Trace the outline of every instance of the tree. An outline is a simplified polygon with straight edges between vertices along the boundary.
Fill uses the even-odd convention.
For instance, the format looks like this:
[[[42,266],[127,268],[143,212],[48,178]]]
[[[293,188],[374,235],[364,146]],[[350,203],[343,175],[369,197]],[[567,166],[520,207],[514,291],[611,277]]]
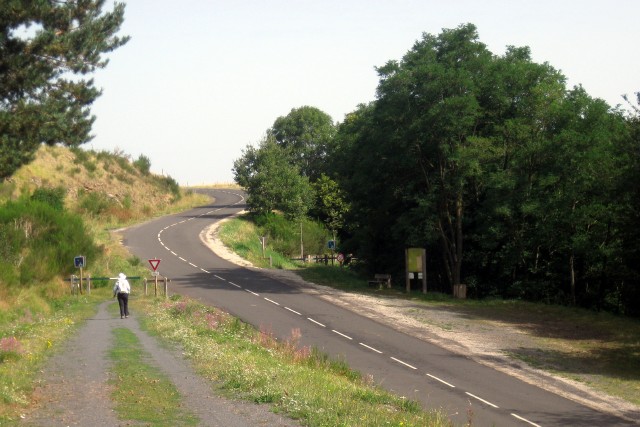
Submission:
[[[260,213],[269,213],[275,210],[281,210],[288,219],[300,219],[306,215],[313,203],[313,192],[307,177],[301,175],[297,166],[292,164],[286,151],[274,141],[272,137],[268,136],[258,148],[248,147],[240,158],[235,160],[233,169],[236,183],[244,187],[248,194],[247,204],[251,212]]]
[[[345,216],[349,210],[349,205],[346,200],[344,192],[340,187],[338,183],[330,178],[326,175],[322,174],[319,179],[312,184],[316,197],[315,212],[325,223],[331,231],[336,231],[344,226]]]
[[[45,0],[24,2],[3,0],[0,9],[0,178],[8,177],[23,164],[29,162],[35,152],[42,143],[51,145],[61,143],[70,146],[77,146],[91,139],[90,131],[94,119],[90,114],[90,106],[101,93],[94,86],[93,80],[85,78],[92,72],[107,65],[107,61],[102,56],[127,42],[128,37],[116,37],[124,18],[124,4],[116,3],[112,11],[103,13],[104,0],[50,1]]]
[[[300,168],[302,174],[308,177],[312,182],[316,180],[324,170],[324,162],[331,145],[336,129],[330,116],[317,108],[308,106],[292,109],[288,115],[277,118],[268,132],[281,147],[290,152],[292,161]]]
[[[378,166],[373,185],[384,186],[386,191],[379,188],[378,194],[387,194],[388,202],[380,204],[380,208],[399,217],[395,225],[391,227],[392,238],[403,246],[413,240],[425,245],[437,239],[444,274],[450,286],[461,283],[462,273],[465,211],[476,196],[475,191],[482,168],[480,162],[488,151],[482,149],[485,126],[482,104],[485,77],[493,56],[479,40],[476,29],[471,23],[452,30],[445,30],[437,37],[425,34],[403,58],[401,62],[391,61],[378,69],[380,77],[374,114],[379,136],[368,142],[377,144],[367,148],[368,157],[374,154],[378,157]],[[421,218],[416,224],[414,218]]]

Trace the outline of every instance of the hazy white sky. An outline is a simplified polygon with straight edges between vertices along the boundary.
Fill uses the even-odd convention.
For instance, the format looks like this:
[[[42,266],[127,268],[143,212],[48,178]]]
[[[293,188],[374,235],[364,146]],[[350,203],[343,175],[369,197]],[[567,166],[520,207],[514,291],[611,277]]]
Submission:
[[[276,118],[306,104],[319,108],[339,122],[360,103],[374,101],[378,78],[374,68],[392,59],[400,59],[425,32],[432,34],[469,22],[477,26],[480,39],[494,54],[503,55],[506,45],[530,46],[535,62],[547,62],[564,73],[570,86],[582,84],[591,96],[602,98],[612,105],[623,103],[621,95],[640,91],[640,58],[638,54],[640,3],[636,0],[259,0],[129,0],[121,33],[132,36],[129,43],[110,55],[110,65],[95,75],[96,84],[105,91],[91,109],[97,117],[93,131],[95,138],[85,147],[100,150],[121,150],[136,159],[142,153],[150,159],[152,172],[168,174],[185,186],[233,181],[232,165],[248,144],[257,145]]]

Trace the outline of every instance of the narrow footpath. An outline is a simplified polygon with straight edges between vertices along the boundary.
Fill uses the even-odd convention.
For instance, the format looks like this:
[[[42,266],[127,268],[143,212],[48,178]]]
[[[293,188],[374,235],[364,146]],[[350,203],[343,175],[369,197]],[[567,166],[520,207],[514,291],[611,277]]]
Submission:
[[[114,328],[128,328],[136,335],[151,358],[150,363],[161,369],[174,384],[181,395],[184,408],[199,418],[201,426],[239,427],[250,426],[299,426],[297,422],[272,413],[267,405],[259,405],[246,402],[226,399],[216,395],[213,383],[197,375],[188,361],[179,352],[160,345],[156,340],[141,329],[135,315],[135,300],[133,300],[131,317],[124,319],[109,313],[107,307],[115,301],[106,301],[100,305],[97,313],[47,363],[41,374],[36,393],[37,405],[24,416],[21,425],[30,426],[123,426],[144,425],[135,421],[119,419],[110,396],[112,389],[109,380],[111,361],[108,354],[112,346]]]

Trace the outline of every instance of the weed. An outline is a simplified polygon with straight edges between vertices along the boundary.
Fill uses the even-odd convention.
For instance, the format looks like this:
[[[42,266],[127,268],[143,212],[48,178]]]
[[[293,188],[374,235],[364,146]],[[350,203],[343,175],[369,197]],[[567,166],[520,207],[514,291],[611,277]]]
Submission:
[[[14,359],[18,359],[23,352],[24,351],[20,342],[16,337],[12,336],[10,337],[4,337],[0,339],[0,362],[5,362]]]

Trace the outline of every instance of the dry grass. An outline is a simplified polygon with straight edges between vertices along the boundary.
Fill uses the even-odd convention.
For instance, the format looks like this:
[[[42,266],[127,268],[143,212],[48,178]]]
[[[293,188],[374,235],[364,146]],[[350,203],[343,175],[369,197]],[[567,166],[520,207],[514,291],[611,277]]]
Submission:
[[[0,199],[15,199],[24,194],[29,194],[39,187],[64,187],[67,192],[65,203],[68,209],[77,209],[82,196],[93,193],[98,194],[110,203],[109,210],[98,220],[103,224],[107,216],[109,225],[120,223],[128,224],[163,213],[185,209],[197,204],[206,202],[207,197],[182,189],[179,201],[167,188],[162,186],[162,177],[151,174],[144,175],[134,166],[129,156],[117,151],[113,153],[78,150],[73,150],[60,146],[42,146],[36,154],[34,161],[20,168],[14,175],[1,185]]]

